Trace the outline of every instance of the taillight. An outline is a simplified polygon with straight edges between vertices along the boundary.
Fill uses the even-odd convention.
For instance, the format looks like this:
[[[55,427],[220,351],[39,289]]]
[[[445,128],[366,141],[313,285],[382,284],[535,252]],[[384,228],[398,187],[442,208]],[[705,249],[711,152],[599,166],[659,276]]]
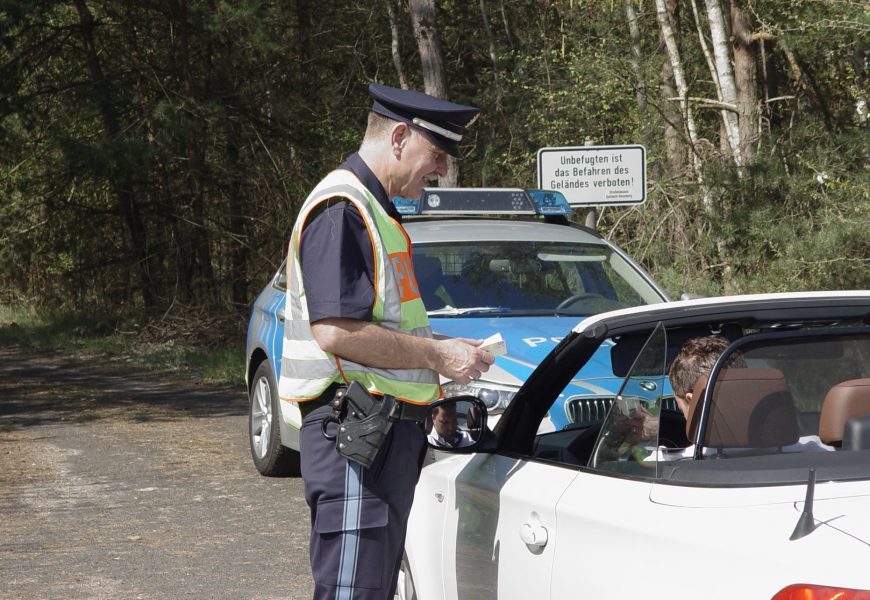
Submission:
[[[786,587],[773,596],[772,600],[870,600],[870,590],[861,590],[806,584],[795,584]]]

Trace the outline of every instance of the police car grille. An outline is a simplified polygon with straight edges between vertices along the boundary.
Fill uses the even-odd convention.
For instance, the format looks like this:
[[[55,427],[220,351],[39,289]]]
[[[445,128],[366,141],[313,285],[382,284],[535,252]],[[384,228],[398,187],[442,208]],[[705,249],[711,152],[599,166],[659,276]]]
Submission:
[[[569,398],[566,404],[566,412],[571,423],[580,424],[590,424],[593,422],[604,419],[613,402],[613,396],[599,397],[582,396]],[[678,410],[676,403],[673,397],[665,397],[662,402],[662,407],[671,410]]]

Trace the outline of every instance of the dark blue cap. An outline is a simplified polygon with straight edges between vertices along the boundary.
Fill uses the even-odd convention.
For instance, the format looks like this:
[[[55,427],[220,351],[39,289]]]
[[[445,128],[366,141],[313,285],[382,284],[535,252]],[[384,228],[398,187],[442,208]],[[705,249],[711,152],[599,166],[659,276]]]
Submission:
[[[369,85],[369,91],[373,98],[372,111],[385,117],[408,124],[426,131],[439,146],[454,157],[461,158],[459,145],[466,128],[475,121],[481,109],[454,103],[417,91],[400,89],[373,83]]]

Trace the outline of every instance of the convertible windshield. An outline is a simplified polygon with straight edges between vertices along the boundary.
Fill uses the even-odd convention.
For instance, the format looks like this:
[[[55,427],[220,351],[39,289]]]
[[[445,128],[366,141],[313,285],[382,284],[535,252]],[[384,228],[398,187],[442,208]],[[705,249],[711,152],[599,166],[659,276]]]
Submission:
[[[662,298],[624,258],[604,245],[564,242],[501,241],[493,242],[422,244],[414,246],[414,269],[422,297],[430,316],[453,316],[480,313],[555,315],[589,315],[625,307],[661,302]]]

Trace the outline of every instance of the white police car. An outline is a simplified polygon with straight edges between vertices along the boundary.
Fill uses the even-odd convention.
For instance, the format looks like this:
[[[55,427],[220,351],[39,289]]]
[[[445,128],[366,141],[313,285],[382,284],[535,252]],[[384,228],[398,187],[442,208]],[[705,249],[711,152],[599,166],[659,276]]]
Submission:
[[[506,343],[506,351],[482,378],[465,385],[443,381],[444,395],[472,394],[482,399],[488,409],[491,424],[504,411],[520,386],[578,318],[625,307],[668,302],[667,295],[644,270],[614,244],[584,226],[569,222],[566,216],[574,212],[560,193],[517,189],[426,189],[419,200],[395,199],[396,206],[403,215],[403,224],[412,242],[415,276],[434,331],[445,336],[484,338],[499,332]],[[286,284],[283,264],[256,300],[247,336],[247,380],[250,393],[250,441],[254,461],[261,474],[272,475],[298,471],[298,432],[283,421],[276,383],[280,365],[283,314]],[[569,391],[562,404],[552,408],[545,426],[557,431],[567,425],[602,419],[622,379],[614,372],[607,346],[601,347],[592,360],[597,372]]]

